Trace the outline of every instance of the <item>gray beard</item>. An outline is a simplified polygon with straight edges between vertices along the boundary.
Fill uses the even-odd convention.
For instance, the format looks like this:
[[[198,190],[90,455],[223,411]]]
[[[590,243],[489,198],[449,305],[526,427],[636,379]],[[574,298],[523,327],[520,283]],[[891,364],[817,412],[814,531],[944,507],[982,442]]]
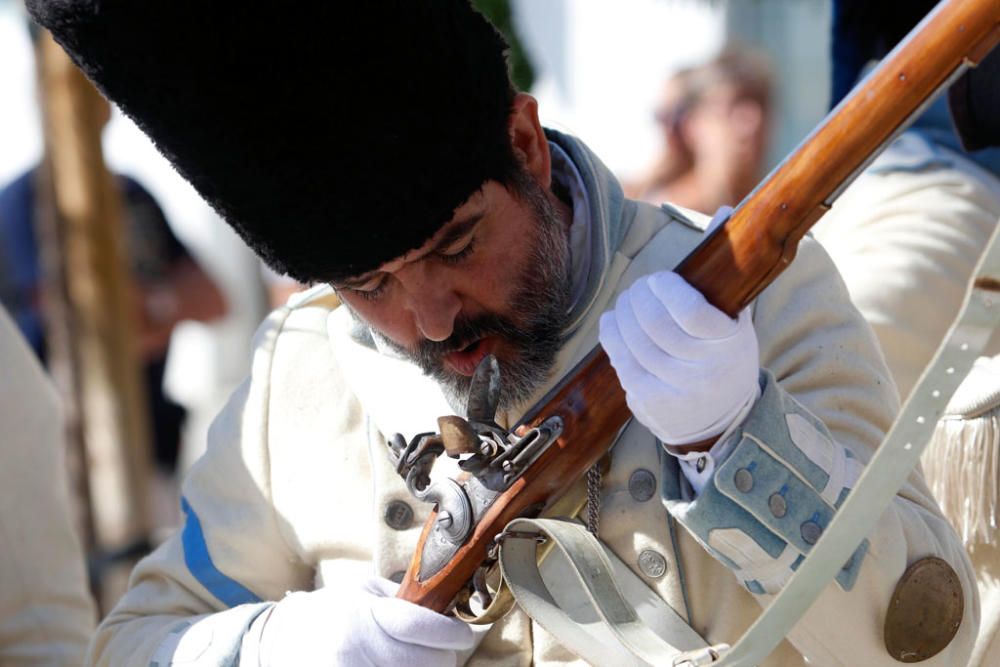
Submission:
[[[499,359],[502,383],[497,410],[506,411],[522,406],[551,375],[569,318],[569,307],[572,286],[571,261],[568,235],[552,204],[535,181],[519,185],[519,196],[528,203],[536,218],[536,239],[528,256],[523,259],[509,311],[516,314],[517,320],[496,313],[455,320],[453,333],[444,341],[422,341],[415,350],[410,350],[387,338],[375,329],[370,330],[381,346],[389,348],[417,365],[441,386],[447,400],[456,413],[465,414],[471,378],[451,371],[443,363],[444,356],[486,336],[494,336],[505,342],[505,350],[513,351],[508,358]]]

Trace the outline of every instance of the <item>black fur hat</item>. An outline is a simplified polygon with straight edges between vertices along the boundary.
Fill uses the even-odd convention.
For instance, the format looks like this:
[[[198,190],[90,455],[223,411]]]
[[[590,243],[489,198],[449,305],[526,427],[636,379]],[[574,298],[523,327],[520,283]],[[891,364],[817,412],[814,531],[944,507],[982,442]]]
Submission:
[[[30,15],[50,32],[101,91],[139,124],[176,168],[270,266],[301,281],[328,281],[358,275],[425,243],[487,179],[509,184],[517,164],[510,145],[508,119],[514,92],[508,77],[504,40],[465,0],[367,0],[355,3],[224,0],[27,0]]]

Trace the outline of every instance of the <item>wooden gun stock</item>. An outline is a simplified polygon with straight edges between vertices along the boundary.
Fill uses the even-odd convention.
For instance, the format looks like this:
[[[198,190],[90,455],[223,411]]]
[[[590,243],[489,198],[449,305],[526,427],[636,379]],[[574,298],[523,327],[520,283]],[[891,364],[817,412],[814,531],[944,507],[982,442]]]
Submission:
[[[718,308],[734,317],[771,283],[792,260],[802,236],[823,215],[845,186],[941,86],[945,85],[966,65],[975,64],[1000,41],[1000,0],[945,0],[839,105],[808,138],[743,201],[725,224],[719,227],[683,260],[676,270]],[[422,547],[436,519],[435,511],[428,520],[398,596],[443,613],[487,557],[489,548],[508,522],[561,496],[604,455],[630,415],[624,393],[604,352],[598,349],[582,362],[553,395],[524,418],[524,430],[555,414],[563,418],[565,426],[561,436],[493,504],[448,565],[422,582],[418,577]]]

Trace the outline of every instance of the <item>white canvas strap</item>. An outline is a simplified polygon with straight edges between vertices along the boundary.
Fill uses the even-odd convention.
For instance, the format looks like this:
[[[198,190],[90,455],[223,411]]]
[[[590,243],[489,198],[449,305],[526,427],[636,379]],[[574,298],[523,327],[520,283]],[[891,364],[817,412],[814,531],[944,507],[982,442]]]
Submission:
[[[723,655],[717,667],[750,667],[759,663],[774,650],[872,529],[883,511],[896,495],[918,461],[950,399],[982,350],[1000,320],[1000,246],[997,226],[977,265],[958,316],[900,412],[896,420],[854,488],[807,557],[773,601],[733,647]]]
[[[567,648],[594,665],[671,665],[673,660],[689,651],[709,655],[708,645],[673,609],[581,524],[570,520],[521,518],[508,523],[499,552],[501,570],[520,607]],[[551,542],[551,551],[539,567],[536,548],[539,539]]]
[[[509,524],[499,554],[501,569],[521,608],[567,647],[594,665],[714,665],[718,667],[751,667],[760,663],[772,652],[847,561],[898,492],[913,469],[945,408],[1000,320],[1000,245],[997,227],[983,252],[956,320],[871,461],[816,545],[772,602],[732,648],[725,645],[711,647],[605,546],[578,524],[570,521],[517,519]],[[541,568],[536,563],[534,533],[553,541],[556,547]]]

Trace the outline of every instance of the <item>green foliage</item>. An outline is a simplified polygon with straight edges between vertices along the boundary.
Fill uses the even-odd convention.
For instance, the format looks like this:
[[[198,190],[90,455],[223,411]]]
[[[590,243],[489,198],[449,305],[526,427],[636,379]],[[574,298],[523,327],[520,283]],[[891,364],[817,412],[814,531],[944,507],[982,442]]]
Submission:
[[[505,38],[510,45],[509,61],[512,80],[519,91],[529,91],[534,81],[534,69],[517,34],[512,18],[512,14],[509,0],[472,0],[472,5],[482,13],[498,30]]]

